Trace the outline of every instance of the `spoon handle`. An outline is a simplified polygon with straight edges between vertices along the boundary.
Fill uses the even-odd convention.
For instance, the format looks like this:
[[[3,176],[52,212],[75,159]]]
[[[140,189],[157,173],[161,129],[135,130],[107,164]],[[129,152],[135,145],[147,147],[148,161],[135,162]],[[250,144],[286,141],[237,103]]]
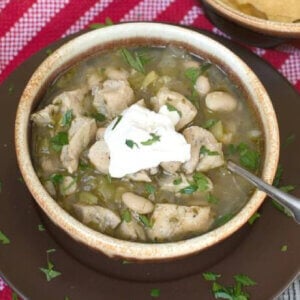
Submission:
[[[260,190],[264,192],[273,199],[275,200],[289,210],[297,223],[300,224],[300,199],[294,196],[284,192],[279,189],[272,186],[266,183],[262,180],[256,176],[249,172],[243,168],[230,161],[228,163],[228,169],[233,172],[241,176],[250,182]]]

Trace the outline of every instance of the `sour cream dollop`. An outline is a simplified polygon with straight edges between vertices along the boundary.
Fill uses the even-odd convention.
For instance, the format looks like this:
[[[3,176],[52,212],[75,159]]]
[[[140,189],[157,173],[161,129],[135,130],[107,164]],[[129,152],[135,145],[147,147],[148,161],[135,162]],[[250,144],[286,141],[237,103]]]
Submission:
[[[104,139],[110,151],[110,159],[109,172],[112,177],[116,178],[120,178],[128,174],[132,174],[145,169],[156,167],[162,162],[176,161],[183,163],[189,160],[191,156],[191,146],[186,141],[183,135],[175,131],[174,117],[168,114],[155,112],[136,104],[123,111],[119,117],[115,118],[107,128],[104,135]],[[178,114],[174,110],[171,114]]]

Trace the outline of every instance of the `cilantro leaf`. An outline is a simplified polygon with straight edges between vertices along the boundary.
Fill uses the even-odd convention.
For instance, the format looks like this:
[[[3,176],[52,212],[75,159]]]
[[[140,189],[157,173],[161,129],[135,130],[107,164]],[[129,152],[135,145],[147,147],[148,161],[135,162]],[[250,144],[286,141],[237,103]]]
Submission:
[[[61,121],[61,126],[64,127],[70,126],[72,121],[73,115],[72,110],[67,110],[64,114]]]
[[[138,149],[139,148],[138,144],[132,140],[126,139],[125,143],[128,147],[132,149],[135,145]]]
[[[89,28],[92,29],[97,29],[105,27],[114,25],[113,21],[108,17],[106,18],[104,23],[93,23],[89,25]]]
[[[150,133],[151,138],[145,141],[141,142],[142,145],[148,146],[160,141],[160,136],[155,134],[156,133]]]
[[[124,48],[120,50],[123,58],[127,64],[137,71],[141,73],[145,73],[145,70],[144,65],[150,60],[145,55],[137,52],[134,52],[133,54],[128,50]]]
[[[114,124],[112,128],[112,130],[114,130],[121,120],[123,116],[121,115],[120,114],[117,118],[117,119]]]
[[[287,245],[283,245],[281,248],[281,252],[286,252],[288,250],[288,246]]]
[[[175,179],[174,179],[173,183],[174,185],[178,185],[182,183],[182,178],[180,177]]]
[[[12,294],[12,300],[18,300],[19,299],[17,294],[14,292]]]
[[[243,286],[253,286],[257,284],[256,282],[251,279],[251,278],[246,275],[242,274],[238,274],[234,276],[234,279]]]
[[[173,111],[177,112],[180,117],[182,117],[182,112],[172,105],[173,104],[166,103],[167,109],[172,112]]]
[[[181,194],[185,194],[188,195],[192,194],[198,190],[198,189],[197,185],[193,184],[192,184],[188,186],[184,188],[183,188],[179,191]]]
[[[295,134],[291,134],[291,135],[287,137],[283,145],[283,147],[286,147],[294,142],[296,138],[296,135]]]
[[[155,194],[156,190],[155,186],[154,186],[150,184],[146,184],[145,187],[146,192],[149,194]]]
[[[205,148],[207,147],[203,145],[202,147],[201,145],[200,152],[200,156],[201,154],[204,155],[213,156],[217,156],[221,154],[217,151],[212,151],[207,148]]]
[[[209,186],[209,182],[207,177],[203,174],[199,172],[197,172],[197,173],[193,175],[193,177],[195,184],[196,184],[199,191],[204,191],[208,190]]]
[[[248,222],[251,226],[257,219],[261,217],[261,215],[257,212],[255,212],[250,218],[248,221]]]
[[[257,151],[250,149],[248,145],[244,143],[240,143],[238,146],[239,155],[240,157],[240,161],[241,165],[245,167],[252,171],[256,171],[259,167],[260,163],[260,155]]]
[[[102,122],[106,120],[106,116],[100,113],[96,113],[91,116],[97,121],[100,122]]]
[[[151,289],[150,293],[151,297],[156,298],[158,298],[160,295],[160,290],[158,288],[154,288],[152,289]]]
[[[139,215],[139,219],[140,221],[144,226],[148,228],[152,228],[153,225],[147,216],[143,215]]]
[[[215,222],[215,226],[218,227],[226,223],[232,219],[234,215],[233,213],[230,213],[226,214],[217,218]]]
[[[50,140],[51,145],[54,150],[58,152],[61,151],[61,150],[63,146],[68,144],[69,142],[68,137],[68,133],[66,132],[59,132],[59,133],[52,137]]]
[[[203,273],[202,274],[204,279],[208,281],[215,281],[222,276],[219,274],[218,274],[211,272],[205,272]]]
[[[0,241],[3,245],[10,244],[10,240],[1,230],[0,232]]]
[[[8,89],[8,93],[11,94],[14,92],[14,84],[12,83],[11,82]]]
[[[193,85],[195,84],[198,77],[203,74],[210,68],[212,64],[207,62],[205,62],[198,68],[193,67],[186,69],[186,70],[184,74],[193,84]]]
[[[42,224],[38,224],[38,230],[41,231],[45,231],[45,229],[43,225]]]
[[[291,217],[292,215],[289,210],[282,205],[280,204],[274,200],[271,201],[271,202],[274,207],[278,210],[286,215],[286,216]]]
[[[44,273],[48,282],[57,277],[61,275],[62,274],[58,271],[54,270],[54,264],[50,261],[49,256],[49,254],[54,252],[57,250],[55,249],[50,249],[46,251],[47,257],[47,267],[45,268],[40,268],[39,267],[40,271]]]
[[[60,174],[55,173],[51,175],[49,179],[50,179],[50,180],[54,185],[58,185],[59,184],[63,181],[63,178],[64,176]]]
[[[218,121],[219,123],[219,120],[215,119],[209,119],[204,123],[203,128],[205,129],[209,129],[214,126]]]
[[[124,211],[123,212],[121,216],[122,220],[128,223],[131,222],[132,218],[130,211],[127,209]]]
[[[210,203],[214,204],[219,202],[219,199],[217,197],[210,193],[209,192],[206,199],[208,203]]]
[[[279,187],[280,183],[282,179],[283,173],[283,169],[282,165],[279,164],[276,171],[275,177],[273,181],[273,186],[278,187]]]
[[[295,190],[296,186],[292,185],[287,185],[285,186],[281,186],[280,189],[282,191],[288,193],[294,190]]]

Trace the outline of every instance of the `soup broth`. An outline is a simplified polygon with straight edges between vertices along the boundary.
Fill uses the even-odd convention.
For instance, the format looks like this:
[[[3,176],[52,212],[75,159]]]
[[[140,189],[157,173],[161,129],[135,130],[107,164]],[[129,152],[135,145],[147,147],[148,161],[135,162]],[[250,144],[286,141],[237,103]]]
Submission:
[[[181,48],[169,47],[146,47],[114,49],[94,56],[78,63],[56,79],[48,89],[37,110],[32,116],[32,157],[36,171],[43,185],[58,204],[81,222],[98,231],[122,239],[143,242],[166,242],[189,238],[201,234],[225,223],[243,207],[254,191],[253,187],[226,169],[226,162],[229,158],[254,172],[259,172],[263,141],[263,135],[259,123],[238,86],[234,84],[226,73],[213,63],[191,54]]]

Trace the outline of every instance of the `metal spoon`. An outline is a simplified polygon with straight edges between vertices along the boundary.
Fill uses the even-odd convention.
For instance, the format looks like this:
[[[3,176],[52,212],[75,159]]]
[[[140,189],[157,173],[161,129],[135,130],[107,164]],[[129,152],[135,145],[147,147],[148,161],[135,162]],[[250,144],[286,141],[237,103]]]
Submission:
[[[300,199],[295,197],[294,196],[284,192],[279,189],[272,186],[266,183],[262,180],[256,176],[252,174],[243,168],[230,161],[229,161],[227,166],[229,170],[241,176],[250,182],[260,190],[266,193],[266,194],[289,210],[291,214],[294,218],[297,223],[300,224]]]

